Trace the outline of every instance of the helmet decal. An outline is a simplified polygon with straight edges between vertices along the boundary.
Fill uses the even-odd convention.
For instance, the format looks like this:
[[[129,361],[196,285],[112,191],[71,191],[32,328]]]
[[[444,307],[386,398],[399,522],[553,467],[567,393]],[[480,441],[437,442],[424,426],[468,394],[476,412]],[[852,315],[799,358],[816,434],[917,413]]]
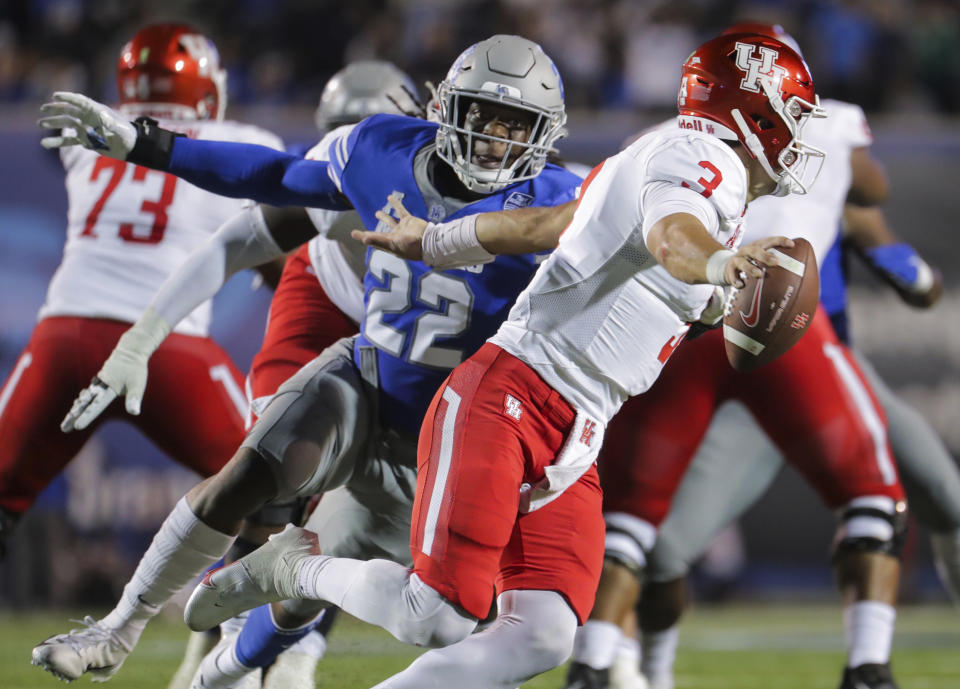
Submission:
[[[761,93],[761,88],[759,82],[761,78],[770,80],[772,87],[779,93],[781,89],[782,81],[787,73],[786,69],[776,64],[779,52],[772,48],[765,46],[755,46],[747,43],[737,42],[735,63],[746,75],[740,82],[740,88],[755,93]],[[755,50],[759,50],[759,58],[754,56]]]

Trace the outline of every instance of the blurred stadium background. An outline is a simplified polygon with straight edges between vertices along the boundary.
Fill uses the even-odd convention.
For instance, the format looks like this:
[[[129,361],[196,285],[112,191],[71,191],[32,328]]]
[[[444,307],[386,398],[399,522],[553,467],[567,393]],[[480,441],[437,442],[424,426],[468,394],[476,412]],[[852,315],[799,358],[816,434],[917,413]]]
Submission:
[[[674,106],[679,65],[695,46],[733,21],[747,19],[782,23],[803,45],[821,95],[857,102],[867,110],[876,136],[875,155],[886,164],[893,190],[887,209],[892,227],[945,273],[946,298],[930,312],[910,311],[889,289],[858,273],[850,299],[855,343],[896,389],[934,424],[955,455],[960,455],[960,250],[955,237],[960,208],[960,5],[954,0],[770,0],[751,2],[732,0],[358,0],[225,0],[146,2],[127,0],[4,0],[0,5],[0,374],[6,377],[27,340],[62,249],[66,200],[58,157],[39,148],[38,108],[54,89],[76,90],[109,102],[115,97],[114,72],[120,46],[146,21],[190,20],[216,42],[229,73],[228,117],[271,128],[290,144],[315,141],[312,112],[326,79],[352,58],[391,59],[421,82],[440,80],[460,49],[493,33],[518,33],[538,41],[559,65],[566,87],[570,135],[559,144],[564,158],[593,165],[617,150],[626,137],[666,116]],[[132,429],[116,422],[103,429],[25,519],[0,570],[0,615],[51,606],[75,608],[112,603],[163,516],[196,478],[168,461]],[[698,596],[764,600],[835,600],[827,564],[833,519],[792,471],[784,470],[772,490],[735,531],[726,534],[698,575]],[[270,294],[241,274],[216,300],[214,335],[244,368],[258,347]],[[914,527],[906,549],[902,593],[904,601],[945,604],[922,531]]]

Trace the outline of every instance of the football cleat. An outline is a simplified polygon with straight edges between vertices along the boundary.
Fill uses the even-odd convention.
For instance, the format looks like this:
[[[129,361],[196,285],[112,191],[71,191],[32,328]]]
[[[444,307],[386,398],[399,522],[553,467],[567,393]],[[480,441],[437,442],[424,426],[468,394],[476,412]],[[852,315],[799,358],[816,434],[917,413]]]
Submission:
[[[645,677],[640,673],[639,664],[635,656],[631,656],[618,654],[615,658],[610,668],[609,677],[609,685],[610,689],[649,689],[649,685]]]
[[[188,689],[197,669],[205,656],[216,646],[220,638],[219,629],[213,629],[206,632],[191,632],[181,663],[166,689]]]
[[[298,689],[314,689],[316,670],[319,660],[314,654],[301,652],[292,648],[280,654],[267,673],[263,682],[263,689],[287,689],[291,687]]]
[[[888,663],[883,664],[867,663],[853,668],[845,667],[840,689],[898,689],[898,686],[894,680]]]
[[[49,672],[58,678],[68,682],[79,678],[84,674],[90,674],[92,681],[105,682],[117,672],[132,649],[124,644],[115,632],[90,616],[86,616],[83,620],[73,620],[84,624],[85,628],[72,630],[66,634],[61,634],[50,637],[33,649],[31,663]]]
[[[284,531],[271,537],[269,541],[252,553],[225,567],[208,572],[197,586],[188,601],[184,613],[184,619],[188,627],[195,631],[203,631],[251,609],[267,603],[296,598],[296,576],[303,561],[308,557],[320,554],[316,535],[300,527],[289,527]]]
[[[260,685],[261,672],[259,668],[247,668],[228,656],[233,654],[238,633],[224,635],[216,645],[203,659],[194,674],[189,689],[258,689]]]
[[[600,669],[595,669],[585,664],[574,661],[570,665],[565,686],[565,689],[608,689],[610,686],[610,671],[608,668]]]

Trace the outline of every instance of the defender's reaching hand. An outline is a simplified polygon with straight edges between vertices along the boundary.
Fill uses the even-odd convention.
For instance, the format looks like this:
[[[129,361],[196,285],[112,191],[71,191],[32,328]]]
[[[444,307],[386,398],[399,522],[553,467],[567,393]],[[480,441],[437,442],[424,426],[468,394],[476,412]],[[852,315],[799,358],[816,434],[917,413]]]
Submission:
[[[41,145],[49,149],[79,145],[119,160],[125,160],[137,141],[137,130],[127,118],[110,108],[81,94],[68,92],[54,92],[52,102],[44,104],[41,109],[45,116],[38,120],[38,125],[43,129],[63,130],[60,135],[46,137],[41,140]]]
[[[423,256],[422,249],[422,239],[428,222],[410,214],[405,208],[402,202],[402,196],[395,191],[387,199],[388,203],[397,213],[399,220],[384,211],[377,211],[376,218],[391,230],[387,232],[366,231],[357,229],[352,231],[351,236],[365,245],[384,250],[410,260],[421,260]]]

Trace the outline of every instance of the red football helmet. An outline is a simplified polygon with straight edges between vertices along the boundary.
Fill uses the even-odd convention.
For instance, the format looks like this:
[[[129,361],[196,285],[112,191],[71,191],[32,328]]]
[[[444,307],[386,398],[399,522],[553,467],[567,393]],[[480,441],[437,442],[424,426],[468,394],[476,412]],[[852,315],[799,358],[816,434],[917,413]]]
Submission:
[[[802,141],[802,129],[811,117],[825,117],[826,113],[820,106],[808,68],[800,55],[777,39],[755,33],[723,34],[707,42],[690,55],[682,68],[681,87],[678,95],[679,123],[681,127],[706,131],[724,139],[740,141],[777,184],[776,195],[785,195],[792,192],[805,193],[818,175],[824,159],[824,152]]]
[[[222,119],[226,104],[226,71],[221,68],[219,55],[212,41],[186,24],[151,24],[141,29],[122,49],[117,69],[117,84],[121,109],[143,114],[182,119]]]

